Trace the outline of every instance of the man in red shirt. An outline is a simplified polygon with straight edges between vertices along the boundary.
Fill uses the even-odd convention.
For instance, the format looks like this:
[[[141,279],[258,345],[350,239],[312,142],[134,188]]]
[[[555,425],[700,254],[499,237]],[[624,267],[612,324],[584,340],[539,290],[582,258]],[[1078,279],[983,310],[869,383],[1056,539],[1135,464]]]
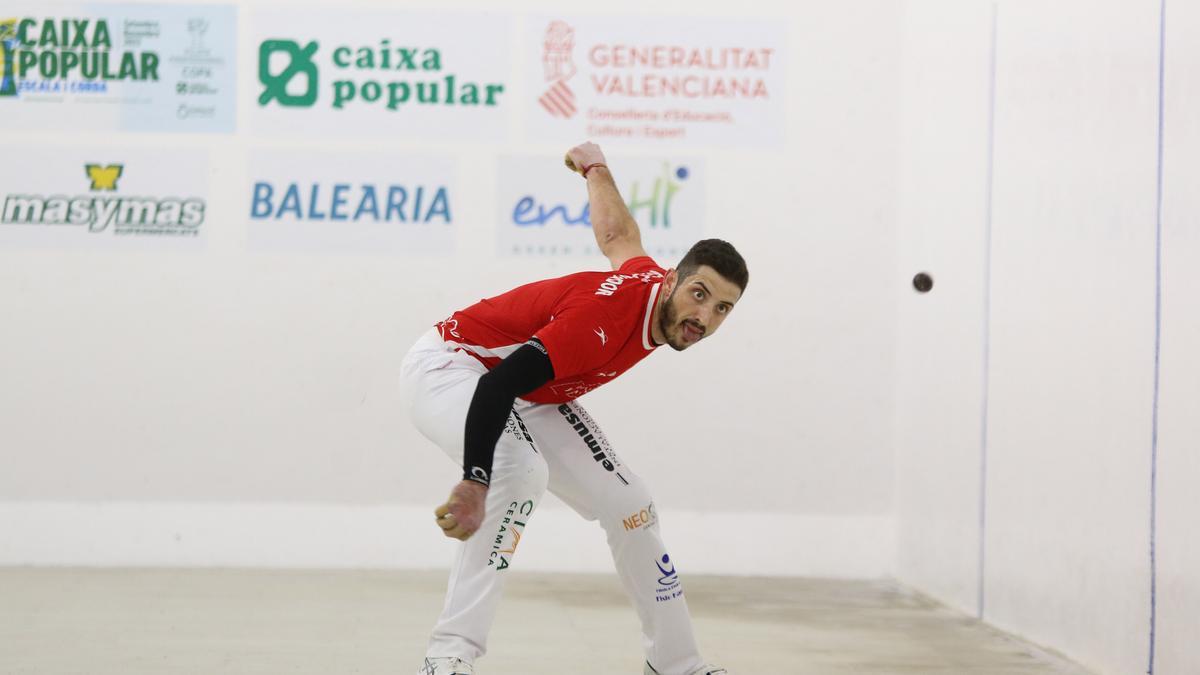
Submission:
[[[463,479],[434,513],[446,536],[464,541],[455,558],[444,609],[434,629],[420,675],[473,675],[473,662],[482,656],[505,576],[524,529],[548,489],[588,520],[598,520],[605,530],[619,576],[642,621],[647,675],[719,675],[727,671],[704,663],[699,654],[676,568],[663,543],[652,498],[643,481],[617,458],[600,428],[576,399],[620,375],[664,343],[680,352],[715,332],[739,300],[749,280],[745,262],[731,244],[714,238],[696,243],[674,270],[662,269],[642,248],[638,227],[621,198],[599,147],[589,142],[569,150],[566,163],[587,181],[593,231],[600,249],[612,264],[612,272],[583,272],[527,284],[454,313],[421,338],[404,359],[403,376],[412,397],[412,419],[419,430],[463,466]]]

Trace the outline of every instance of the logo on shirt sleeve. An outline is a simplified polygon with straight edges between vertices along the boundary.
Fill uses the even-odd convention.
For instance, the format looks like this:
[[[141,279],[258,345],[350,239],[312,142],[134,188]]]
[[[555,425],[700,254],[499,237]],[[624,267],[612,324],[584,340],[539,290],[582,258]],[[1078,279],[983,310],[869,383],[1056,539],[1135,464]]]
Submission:
[[[597,327],[594,331],[595,334],[597,334],[601,341],[602,347],[607,343],[608,338],[605,333],[602,327]]]
[[[602,296],[612,296],[619,286],[629,280],[639,280],[644,284],[649,284],[664,278],[662,273],[655,270],[648,270],[644,272],[629,274],[615,274],[608,277],[603,281],[597,289],[594,294]]]

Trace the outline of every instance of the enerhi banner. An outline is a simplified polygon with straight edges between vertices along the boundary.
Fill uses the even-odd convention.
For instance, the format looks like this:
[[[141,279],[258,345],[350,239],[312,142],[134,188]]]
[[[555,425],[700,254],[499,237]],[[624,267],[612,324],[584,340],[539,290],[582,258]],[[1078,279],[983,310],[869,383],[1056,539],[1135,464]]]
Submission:
[[[497,158],[497,253],[501,256],[593,257],[604,262],[593,233],[586,181],[563,167],[561,158],[554,156],[513,155]],[[643,247],[662,264],[674,264],[704,233],[704,164],[699,158],[670,155],[643,157],[613,154],[609,161],[617,185],[632,215],[639,224]]]

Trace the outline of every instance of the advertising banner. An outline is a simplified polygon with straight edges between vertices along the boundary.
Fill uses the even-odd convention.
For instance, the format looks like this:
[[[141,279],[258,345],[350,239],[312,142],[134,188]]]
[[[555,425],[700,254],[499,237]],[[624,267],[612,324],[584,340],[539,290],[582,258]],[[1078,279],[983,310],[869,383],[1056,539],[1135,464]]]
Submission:
[[[594,239],[586,183],[579,175],[566,169],[558,156],[500,156],[498,170],[498,253],[502,256],[602,256]],[[639,227],[644,248],[661,263],[668,264],[682,256],[692,244],[703,237],[704,195],[704,174],[702,161],[693,157],[664,156],[660,157],[627,157],[610,163],[617,186]]]
[[[135,150],[107,148],[78,148],[50,149],[39,147],[8,146],[4,154],[14,160],[0,163],[0,246],[27,246],[51,248],[88,248],[129,250],[135,248],[198,249],[203,247],[207,225],[209,160],[205,152],[179,149]],[[35,157],[37,161],[15,161]]]
[[[303,252],[321,254],[373,254],[411,256],[452,254],[454,246],[458,193],[455,183],[456,165],[450,158],[412,154],[352,154],[261,150],[251,158],[247,208],[249,248],[261,252]]]
[[[534,16],[525,19],[523,71],[531,89],[521,102],[526,138],[570,142],[584,137],[603,143],[674,144],[764,147],[782,143],[786,116],[785,29],[769,21],[724,18],[662,17],[657,20],[627,17],[572,16]]]
[[[252,128],[256,133],[320,136],[356,136],[440,140],[475,139],[497,141],[507,137],[510,64],[510,19],[482,12],[459,13],[313,9],[300,12],[290,9],[256,11],[251,15],[256,83]]]
[[[232,7],[217,5],[181,5],[15,2],[0,8],[0,115],[7,128],[46,129],[64,132],[124,131],[129,132],[233,132],[235,124],[235,76],[236,12]]]

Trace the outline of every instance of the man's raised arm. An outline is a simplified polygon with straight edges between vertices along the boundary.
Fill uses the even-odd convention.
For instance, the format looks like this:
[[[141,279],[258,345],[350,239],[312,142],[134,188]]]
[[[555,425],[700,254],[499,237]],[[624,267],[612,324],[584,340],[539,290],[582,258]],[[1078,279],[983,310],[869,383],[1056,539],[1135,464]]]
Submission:
[[[619,269],[628,259],[647,255],[641,244],[639,228],[618,191],[603,154],[598,145],[588,142],[570,149],[567,154],[567,166],[584,176],[588,188],[590,217],[594,235],[601,252],[609,259],[613,269]]]

